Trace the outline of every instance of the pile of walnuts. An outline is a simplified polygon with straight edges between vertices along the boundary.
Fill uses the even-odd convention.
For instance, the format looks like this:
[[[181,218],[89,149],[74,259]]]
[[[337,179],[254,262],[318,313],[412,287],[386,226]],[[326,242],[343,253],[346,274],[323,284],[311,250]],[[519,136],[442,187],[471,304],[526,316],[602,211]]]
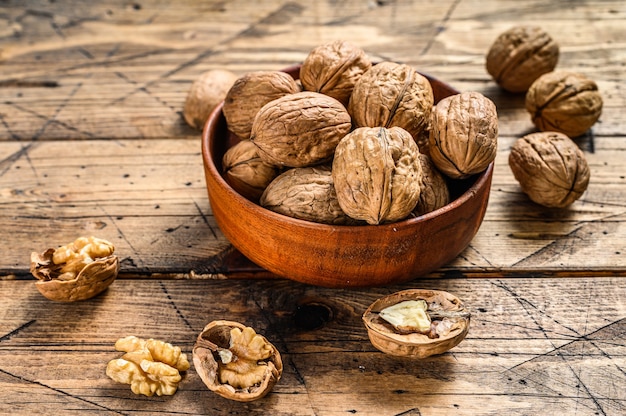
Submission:
[[[224,99],[223,112],[228,129],[241,140],[224,154],[222,166],[225,178],[240,194],[266,208],[291,217],[327,224],[377,224],[394,222],[429,212],[446,205],[450,200],[447,179],[463,179],[484,171],[495,157],[498,131],[496,107],[490,100],[477,92],[467,92],[448,97],[435,104],[432,87],[428,79],[406,64],[384,61],[374,65],[363,50],[346,41],[335,41],[313,48],[301,65],[298,82],[282,71],[260,71],[248,73],[236,80]]]

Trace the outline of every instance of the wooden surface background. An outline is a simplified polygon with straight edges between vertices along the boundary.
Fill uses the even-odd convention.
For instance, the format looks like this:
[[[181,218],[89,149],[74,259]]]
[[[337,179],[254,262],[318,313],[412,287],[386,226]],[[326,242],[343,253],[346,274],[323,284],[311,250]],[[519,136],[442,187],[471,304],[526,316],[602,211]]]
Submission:
[[[445,0],[249,1],[15,1],[0,1],[0,347],[0,414],[286,414],[319,415],[533,414],[620,415],[626,413],[626,167],[626,84],[626,4],[622,1]],[[283,68],[303,60],[313,47],[334,39],[346,39],[365,49],[373,58],[405,62],[462,90],[477,90],[496,102],[500,123],[499,148],[488,210],[478,235],[458,258],[433,274],[402,285],[356,290],[330,290],[272,278],[253,265],[242,263],[213,220],[204,182],[198,132],[187,126],[180,113],[191,82],[206,69],[225,68],[240,74],[254,70]],[[605,102],[602,117],[589,133],[575,140],[586,154],[592,172],[588,191],[570,208],[559,210],[541,208],[523,196],[507,165],[508,151],[515,139],[534,130],[520,95],[506,94],[495,85],[484,69],[485,53],[498,34],[517,23],[538,24],[548,31],[562,48],[558,68],[582,72],[597,82]],[[107,361],[118,356],[113,347],[116,338],[132,334],[170,341],[190,353],[196,335],[212,319],[234,319],[256,328],[278,345],[286,363],[284,377],[266,399],[248,404],[229,402],[207,391],[192,367],[174,397],[148,398],[133,395],[127,386],[115,384],[103,374]],[[413,286],[449,290],[463,299],[474,314],[468,338],[449,353],[418,362],[379,354],[369,343],[359,317],[371,302],[382,295]],[[93,235],[112,240],[123,263],[120,278],[100,297],[75,304],[52,304],[38,293],[29,272],[29,253],[70,242],[80,235]]]

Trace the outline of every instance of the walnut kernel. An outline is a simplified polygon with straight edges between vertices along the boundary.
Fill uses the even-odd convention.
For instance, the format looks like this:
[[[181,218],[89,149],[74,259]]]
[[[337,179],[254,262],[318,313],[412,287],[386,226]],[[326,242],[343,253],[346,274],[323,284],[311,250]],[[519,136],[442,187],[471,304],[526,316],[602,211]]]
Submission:
[[[183,116],[186,122],[192,127],[198,130],[202,130],[208,117],[211,113],[225,98],[228,91],[237,79],[237,75],[230,71],[218,69],[214,69],[203,73],[193,82],[187,95],[183,109]]]

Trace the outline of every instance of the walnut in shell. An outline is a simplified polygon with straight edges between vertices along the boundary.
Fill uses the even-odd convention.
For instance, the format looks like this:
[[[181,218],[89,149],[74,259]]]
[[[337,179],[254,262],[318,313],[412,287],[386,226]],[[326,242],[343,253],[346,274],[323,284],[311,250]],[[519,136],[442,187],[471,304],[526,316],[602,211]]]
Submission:
[[[396,221],[406,218],[414,208],[419,198],[422,169],[418,158],[419,150],[411,135],[400,127],[385,128],[381,127],[374,128],[362,127],[356,129],[342,139],[336,149],[332,167],[332,174],[339,204],[344,212],[352,218],[365,221],[370,225]]]
[[[436,167],[446,175],[455,179],[462,179],[484,171],[496,157],[498,130],[498,119],[495,104],[485,96],[477,92],[464,92],[443,99],[436,105],[432,117],[432,124],[429,139],[429,149],[431,158]]]
[[[304,60],[300,70],[300,79],[305,90],[317,92],[331,96],[347,106],[355,84],[362,74],[368,70],[372,64],[370,60],[362,49],[348,42],[341,40],[337,40],[319,46],[313,49]]]
[[[380,299],[371,304],[364,314],[362,318],[372,345],[382,352],[392,355],[419,358],[425,358],[432,355],[443,353],[456,346],[464,339],[468,332],[470,323],[470,315],[459,298],[445,291],[416,289],[410,289],[391,294]]]
[[[269,393],[281,377],[283,368],[280,352],[263,336],[256,333],[253,329],[237,322],[220,320],[210,322],[199,335],[193,348],[193,360],[195,369],[206,386],[212,391],[225,398],[243,402],[247,402],[262,398]]]
[[[554,132],[539,132],[524,136],[514,143],[509,154],[509,165],[522,190],[534,202],[544,206],[562,208],[568,206],[581,197],[587,188],[590,177],[590,171],[584,154],[572,140],[562,133]]]
[[[361,76],[355,85],[348,108],[350,114],[356,127],[401,127],[410,133],[416,140],[420,133],[426,126],[432,110],[434,99],[432,88],[428,80],[408,65],[391,62],[382,62],[373,66]]]
[[[515,93],[526,92],[532,83],[541,75],[553,71],[558,62],[559,54],[559,46],[546,31],[540,27],[528,25],[518,25],[507,30],[498,36],[490,48],[486,58],[486,70],[503,89]]]
[[[219,69],[215,69],[202,73],[192,84],[186,98],[183,109],[183,116],[186,122],[192,127],[198,130],[202,130],[207,119],[211,113],[225,98],[227,93],[238,77],[233,72]]]
[[[332,157],[338,142],[351,130],[351,118],[344,106],[335,99],[320,93],[304,91],[282,97],[268,103],[259,110],[252,127],[252,133],[250,139],[259,149],[259,156],[266,162],[277,166],[296,167],[305,167],[319,164],[329,161]]]
[[[120,268],[118,257],[113,254],[114,246],[108,241],[94,237],[81,237],[69,244],[56,249],[50,248],[40,254],[35,252],[31,253],[31,260],[30,271],[38,280],[35,284],[40,293],[50,300],[65,302],[79,301],[91,298],[102,292],[116,279]]]
[[[596,83],[582,74],[566,71],[554,71],[541,76],[533,83],[526,94],[525,103],[526,109],[530,113],[532,121],[540,131],[554,131],[563,133],[571,138],[580,136],[592,127],[599,118],[602,112],[603,102]]]
[[[422,169],[420,191],[420,195],[417,203],[413,211],[414,215],[419,216],[435,210],[447,205],[450,201],[450,195],[446,179],[438,170],[432,162],[428,154],[420,153],[419,159]]]
[[[326,166],[293,168],[283,173],[270,183],[261,197],[260,205],[275,212],[291,217],[320,223],[333,224],[344,224],[352,222],[350,217],[343,212],[339,204],[334,186],[330,168]]]
[[[263,161],[258,154],[258,148],[249,140],[244,140],[239,142],[227,150],[223,156],[222,167],[225,180],[239,193],[252,201],[258,201],[266,187],[280,174],[280,169]]]
[[[226,95],[222,111],[227,122],[228,129],[242,140],[249,139],[254,119],[257,113],[265,104],[282,96],[300,91],[300,87],[289,74],[279,71],[255,71],[246,74],[237,79]]]

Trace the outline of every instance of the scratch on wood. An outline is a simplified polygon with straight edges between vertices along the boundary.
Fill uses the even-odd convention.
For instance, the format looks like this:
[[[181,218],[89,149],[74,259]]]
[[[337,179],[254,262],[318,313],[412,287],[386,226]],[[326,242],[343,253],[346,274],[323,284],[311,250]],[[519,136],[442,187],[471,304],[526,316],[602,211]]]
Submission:
[[[455,0],[449,7],[441,21],[436,27],[435,33],[429,39],[423,50],[420,52],[419,56],[423,56],[427,54],[430,50],[436,39],[439,34],[444,30],[447,23],[450,19],[454,11],[460,2],[462,0]]]
[[[166,287],[162,281],[160,281],[159,284],[162,290],[166,296],[170,304],[174,309],[176,313],[179,317],[189,329],[193,331],[197,331],[198,330],[194,328],[181,311],[177,306]]]
[[[10,339],[13,336],[17,334],[23,330],[27,328],[36,322],[36,320],[31,320],[21,325],[17,328],[10,332],[0,337],[0,342]]]
[[[206,224],[216,240],[218,239],[217,233],[214,229],[210,224],[206,216],[202,211],[200,207],[195,200],[191,200],[198,211],[205,224]]]

